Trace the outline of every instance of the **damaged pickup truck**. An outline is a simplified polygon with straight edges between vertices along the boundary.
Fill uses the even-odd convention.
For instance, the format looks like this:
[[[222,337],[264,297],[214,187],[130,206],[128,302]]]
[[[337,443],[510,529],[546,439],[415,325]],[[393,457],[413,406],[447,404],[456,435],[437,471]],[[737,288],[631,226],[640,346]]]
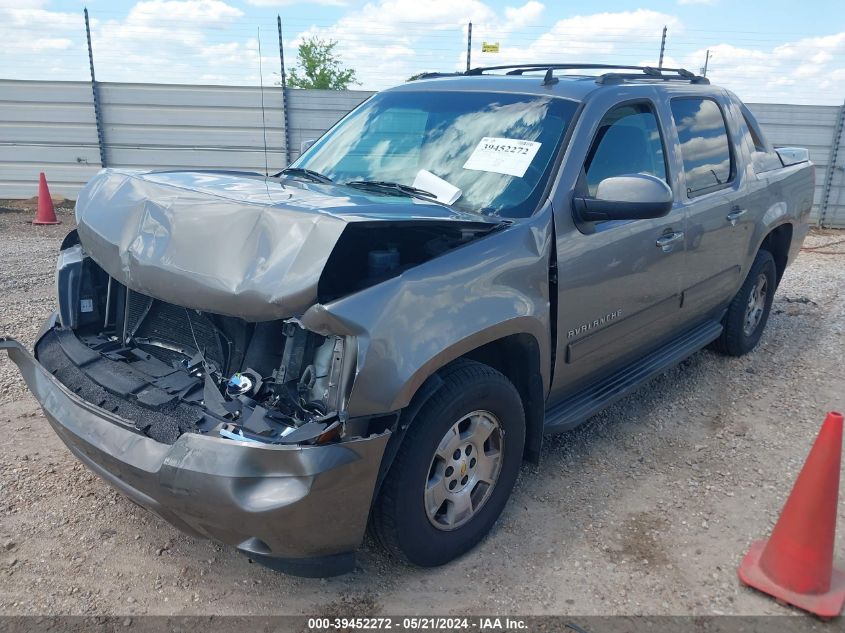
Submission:
[[[185,531],[232,545],[252,559],[296,575],[327,575],[348,571],[368,525],[386,549],[418,565],[442,565],[482,540],[504,508],[524,458],[538,461],[543,434],[565,431],[705,345],[736,356],[753,349],[762,334],[777,284],[804,239],[813,195],[813,173],[805,150],[771,148],[747,108],[733,95],[684,70],[561,65],[476,69],[460,75],[427,77],[378,94],[350,113],[288,168],[274,176],[232,172],[103,170],[79,193],[75,229],[62,242],[55,275],[59,309],[46,323],[30,355],[17,341],[0,339],[63,441],[82,462],[125,495]]]

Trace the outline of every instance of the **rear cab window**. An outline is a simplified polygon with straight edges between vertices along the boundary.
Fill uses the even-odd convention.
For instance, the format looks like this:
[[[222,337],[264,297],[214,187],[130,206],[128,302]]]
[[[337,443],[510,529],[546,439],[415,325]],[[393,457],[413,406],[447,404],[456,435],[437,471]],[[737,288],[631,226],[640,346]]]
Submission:
[[[694,197],[727,187],[733,181],[736,172],[732,150],[725,120],[721,107],[712,98],[688,97],[678,97],[671,100],[670,107],[677,132],[682,156],[687,196]]]
[[[756,119],[746,105],[740,102],[739,107],[742,114],[747,132],[746,137],[746,143],[751,153],[752,166],[756,174],[762,173],[783,167],[778,156],[765,137]]]

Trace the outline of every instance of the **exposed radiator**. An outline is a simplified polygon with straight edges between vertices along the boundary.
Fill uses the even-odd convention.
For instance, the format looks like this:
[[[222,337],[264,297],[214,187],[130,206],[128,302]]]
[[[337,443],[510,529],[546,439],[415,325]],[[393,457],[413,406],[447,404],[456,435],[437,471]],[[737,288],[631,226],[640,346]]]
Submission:
[[[155,299],[133,291],[127,291],[123,341],[132,340],[141,349],[166,362],[178,361],[195,355],[197,351],[201,351],[207,360],[212,361],[221,368],[225,365],[224,342],[219,332],[209,317],[191,310]]]

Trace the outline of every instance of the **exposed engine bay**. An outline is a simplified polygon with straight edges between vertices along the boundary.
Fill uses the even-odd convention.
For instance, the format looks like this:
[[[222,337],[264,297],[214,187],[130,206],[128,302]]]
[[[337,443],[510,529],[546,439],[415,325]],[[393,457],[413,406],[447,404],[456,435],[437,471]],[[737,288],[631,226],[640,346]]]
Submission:
[[[97,174],[80,193],[76,207],[77,228],[64,239],[57,264],[58,323],[36,344],[36,357],[58,380],[89,402],[133,423],[136,431],[168,444],[187,432],[206,433],[238,441],[286,444],[323,443],[381,433],[397,420],[397,413],[350,420],[345,412],[357,365],[358,342],[354,336],[311,332],[296,318],[318,303],[325,304],[375,285],[507,226],[507,221],[460,212],[435,202],[355,193],[341,197],[315,185],[218,172],[139,172],[107,169]]]
[[[350,426],[343,408],[354,368],[355,344],[350,337],[318,335],[303,328],[296,319],[251,323],[236,317],[219,315],[178,306],[135,292],[111,278],[75,244],[63,249],[58,265],[57,278],[60,301],[60,324],[41,339],[35,350],[39,360],[65,385],[94,404],[132,421],[137,430],[159,441],[172,444],[183,432],[212,433],[239,441],[288,444],[319,443],[381,431],[390,420],[364,420]]]

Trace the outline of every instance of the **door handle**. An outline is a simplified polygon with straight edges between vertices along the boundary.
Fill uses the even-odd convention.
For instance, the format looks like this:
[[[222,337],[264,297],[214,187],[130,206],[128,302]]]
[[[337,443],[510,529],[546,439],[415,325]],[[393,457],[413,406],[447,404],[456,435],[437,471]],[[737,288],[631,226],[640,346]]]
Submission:
[[[732,226],[736,225],[737,220],[747,212],[747,209],[737,207],[733,207],[731,211],[725,218],[730,222]]]
[[[655,243],[657,247],[661,248],[665,252],[671,252],[673,249],[675,244],[684,238],[684,233],[679,231],[680,232],[675,232],[667,233],[658,238]]]

